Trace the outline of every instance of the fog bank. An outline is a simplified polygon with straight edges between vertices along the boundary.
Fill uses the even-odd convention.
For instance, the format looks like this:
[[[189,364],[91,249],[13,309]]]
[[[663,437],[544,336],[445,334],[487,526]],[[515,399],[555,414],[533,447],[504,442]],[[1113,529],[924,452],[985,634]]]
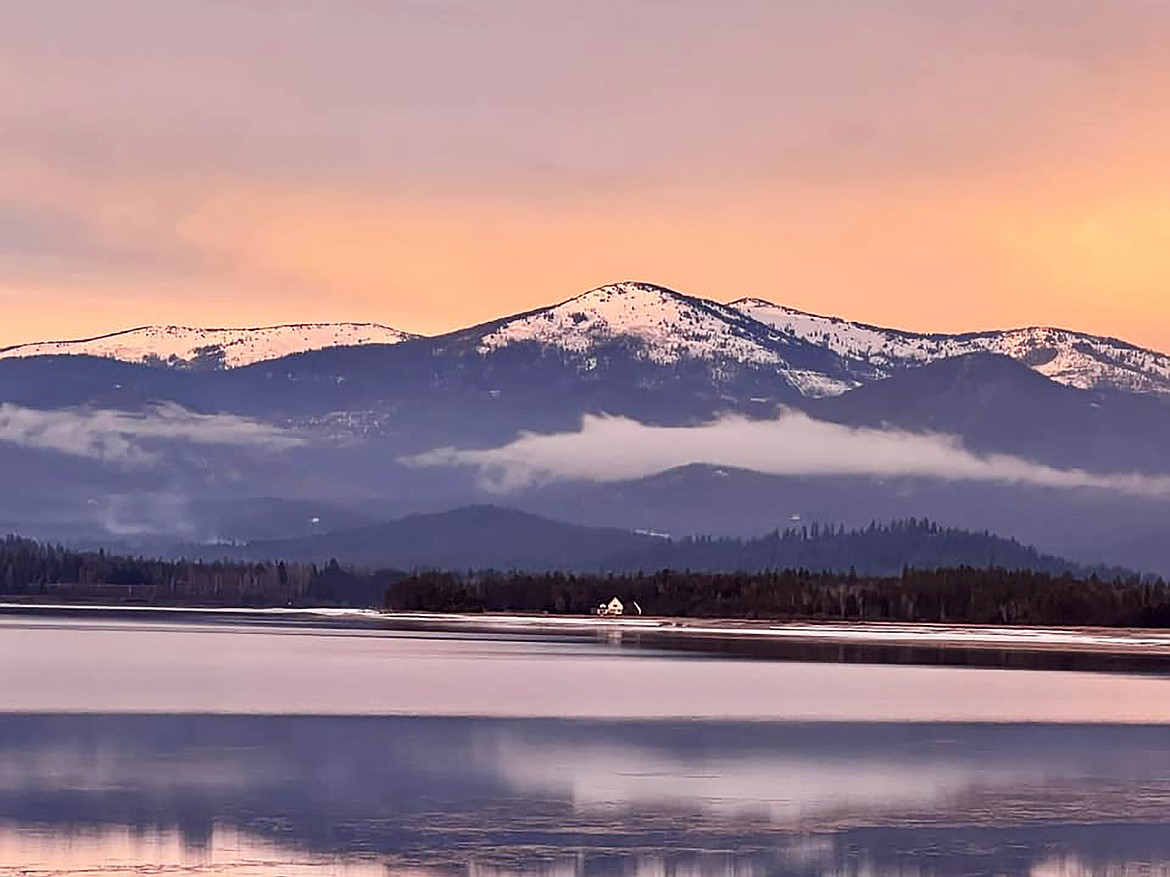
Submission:
[[[1097,488],[1147,496],[1170,496],[1170,478],[1127,473],[1099,474],[1077,469],[1059,469],[1010,455],[973,453],[954,436],[846,426],[814,420],[801,412],[789,412],[771,420],[753,420],[731,415],[694,427],[658,427],[622,417],[586,415],[579,431],[544,435],[526,433],[507,445],[491,449],[467,450],[441,448],[401,460],[416,467],[469,466],[478,469],[483,487],[500,492],[562,480],[609,482],[641,478],[686,465],[703,464],[745,469],[772,475],[817,476],[923,477],[955,481],[982,481],[1064,488]]]

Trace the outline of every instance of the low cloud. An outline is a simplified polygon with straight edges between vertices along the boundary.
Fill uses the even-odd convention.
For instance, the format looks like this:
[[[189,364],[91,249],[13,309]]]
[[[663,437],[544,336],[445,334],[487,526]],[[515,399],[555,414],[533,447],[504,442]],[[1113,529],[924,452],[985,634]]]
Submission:
[[[122,538],[134,538],[164,536],[194,541],[199,539],[198,527],[192,513],[190,499],[179,491],[159,490],[107,495],[89,499],[88,503],[98,524],[109,535]]]
[[[704,464],[745,469],[773,475],[816,476],[922,477],[958,481],[996,482],[1062,488],[1099,488],[1147,496],[1170,496],[1170,478],[1127,474],[1096,474],[1077,469],[1061,469],[1002,454],[983,455],[971,452],[954,436],[844,426],[815,420],[799,412],[788,412],[773,420],[750,420],[732,415],[695,427],[658,427],[619,417],[586,415],[578,432],[544,435],[525,433],[510,444],[493,449],[465,450],[442,448],[401,460],[415,467],[468,466],[478,469],[483,487],[500,492],[561,480],[608,482],[640,478],[690,464]]]
[[[47,450],[132,467],[150,466],[159,459],[158,443],[169,440],[201,445],[249,447],[278,451],[304,445],[305,439],[291,431],[228,414],[198,414],[175,405],[159,405],[140,412],[94,409],[39,410],[3,403],[0,407],[0,441],[25,447]]]

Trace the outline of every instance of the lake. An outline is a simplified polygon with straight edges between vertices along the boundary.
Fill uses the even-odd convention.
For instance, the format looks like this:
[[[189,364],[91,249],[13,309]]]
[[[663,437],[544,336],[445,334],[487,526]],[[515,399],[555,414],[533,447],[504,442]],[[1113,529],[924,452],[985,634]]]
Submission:
[[[715,639],[692,644],[599,635],[398,630],[367,617],[22,612],[0,616],[0,875],[225,874],[229,875],[694,874],[1007,875],[1170,874],[1170,678],[1156,662],[1124,672],[791,659],[782,655],[728,653]]]

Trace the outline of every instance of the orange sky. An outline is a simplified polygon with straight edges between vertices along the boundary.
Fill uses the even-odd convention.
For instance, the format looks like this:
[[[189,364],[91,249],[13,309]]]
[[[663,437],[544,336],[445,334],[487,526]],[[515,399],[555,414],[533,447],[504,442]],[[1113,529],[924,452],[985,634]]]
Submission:
[[[352,0],[270,4],[30,1],[0,8],[0,76],[23,87],[0,93],[0,344],[92,334],[152,322],[240,325],[312,320],[374,320],[418,332],[437,332],[565,298],[605,282],[634,278],[721,300],[752,294],[806,309],[907,328],[952,331],[1033,323],[1061,324],[1170,350],[1170,109],[1166,107],[1170,5],[1147,0],[1105,5],[1094,0],[953,2],[828,0],[817,5],[758,0],[579,4],[505,0],[491,6],[458,0],[389,4]]]

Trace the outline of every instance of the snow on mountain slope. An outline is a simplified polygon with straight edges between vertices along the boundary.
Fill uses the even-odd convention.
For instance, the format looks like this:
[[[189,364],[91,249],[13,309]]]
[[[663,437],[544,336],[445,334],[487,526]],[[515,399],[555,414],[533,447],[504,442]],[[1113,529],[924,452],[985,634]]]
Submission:
[[[594,363],[589,354],[606,344],[628,344],[637,358],[659,366],[673,366],[685,360],[709,362],[714,369],[731,366],[776,368],[803,396],[813,397],[840,394],[856,384],[834,373],[841,369],[810,368],[793,361],[809,351],[808,345],[780,334],[738,309],[712,301],[691,297],[652,284],[624,282],[595,289],[551,307],[521,315],[505,321],[480,339],[477,350],[483,355],[519,343],[531,342],[560,349],[583,358],[588,368]]]
[[[342,323],[338,324],[298,324],[242,329],[207,329],[177,326],[149,326],[86,339],[24,344],[0,350],[0,358],[52,355],[88,355],[128,362],[177,367],[233,368],[304,352],[338,346],[381,344],[394,344],[417,337],[386,326],[370,323]]]
[[[733,302],[731,306],[787,335],[826,347],[842,356],[868,362],[877,378],[904,368],[966,354],[985,351],[1005,355],[1022,362],[1055,382],[1081,389],[1112,389],[1135,393],[1170,394],[1170,356],[1115,339],[1055,328],[1041,327],[951,335],[912,333],[806,313],[756,298],[746,298]]]
[[[1039,327],[969,336],[969,343],[985,344],[987,349],[1018,359],[1059,383],[1082,389],[1114,388],[1129,392],[1170,394],[1170,356],[1134,346],[1116,339],[1089,335],[1060,329]]]
[[[806,398],[832,396],[909,367],[976,352],[994,352],[1021,361],[1056,382],[1081,389],[1113,389],[1170,396],[1170,356],[1108,338],[1054,328],[1033,328],[954,335],[912,333],[803,312],[752,297],[725,304],[685,295],[652,284],[627,282],[597,288],[562,303],[452,334],[467,339],[482,356],[516,345],[531,343],[563,351],[583,370],[596,369],[619,347],[636,362],[663,369],[699,362],[707,367],[714,385],[723,385],[748,372],[772,372]],[[25,344],[0,350],[0,358],[58,355],[89,355],[157,366],[193,369],[230,369],[300,353],[342,346],[390,345],[418,337],[377,323],[300,324],[238,329],[208,329],[174,326],[149,326],[86,339]]]

